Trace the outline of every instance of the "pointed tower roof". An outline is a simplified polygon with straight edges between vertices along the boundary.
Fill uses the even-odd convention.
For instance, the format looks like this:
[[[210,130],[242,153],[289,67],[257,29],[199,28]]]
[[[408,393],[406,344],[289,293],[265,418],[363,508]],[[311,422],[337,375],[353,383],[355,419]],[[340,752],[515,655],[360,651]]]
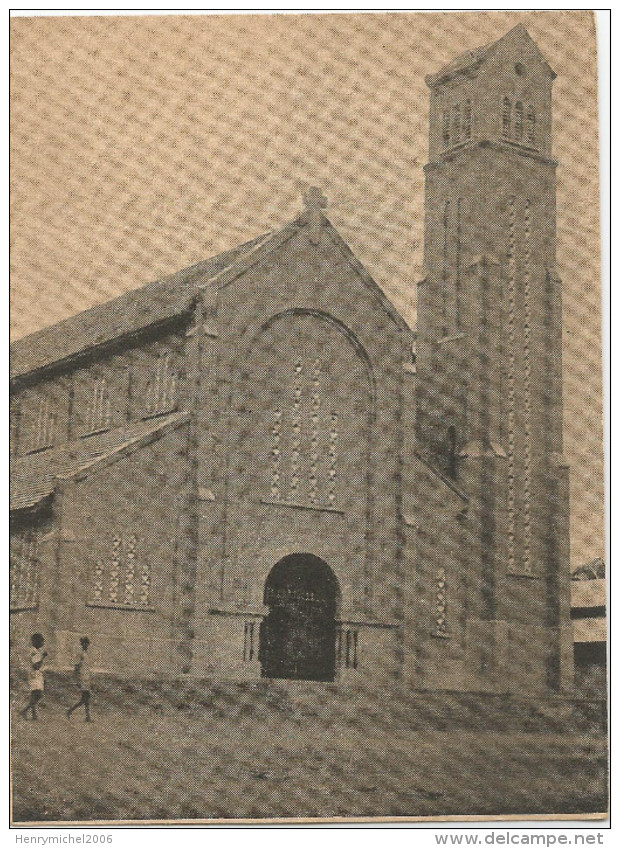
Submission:
[[[549,71],[554,80],[556,76],[555,72],[551,69],[543,55],[523,24],[519,23],[498,40],[473,50],[469,50],[452,60],[436,73],[428,75],[424,78],[430,89],[459,75],[469,76],[475,73],[486,62],[506,43],[522,40],[529,50],[534,49],[541,61]]]

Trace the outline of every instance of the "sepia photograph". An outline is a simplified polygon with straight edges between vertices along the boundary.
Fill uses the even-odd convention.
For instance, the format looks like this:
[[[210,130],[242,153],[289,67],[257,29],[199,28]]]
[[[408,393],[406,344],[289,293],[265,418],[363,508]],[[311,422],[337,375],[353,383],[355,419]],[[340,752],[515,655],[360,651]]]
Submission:
[[[597,35],[594,11],[21,15],[10,18],[10,667],[11,825],[122,824],[604,819],[608,811],[607,639]]]

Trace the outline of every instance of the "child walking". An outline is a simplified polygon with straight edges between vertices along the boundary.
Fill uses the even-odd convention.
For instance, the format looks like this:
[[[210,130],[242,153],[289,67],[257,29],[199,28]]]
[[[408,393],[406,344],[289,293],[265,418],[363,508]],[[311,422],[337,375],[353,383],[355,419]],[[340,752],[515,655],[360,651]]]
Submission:
[[[36,706],[42,698],[44,693],[44,673],[42,669],[44,661],[47,656],[47,652],[42,650],[45,641],[42,633],[34,633],[31,638],[31,643],[32,647],[29,656],[29,662],[30,666],[29,671],[30,697],[28,704],[20,713],[26,721],[27,715],[31,710],[33,722],[37,720],[37,713]]]
[[[80,639],[81,650],[78,661],[75,668],[78,679],[78,685],[80,689],[81,695],[80,699],[71,707],[67,711],[67,717],[70,718],[73,712],[81,706],[85,707],[85,722],[91,722],[90,713],[90,687],[91,683],[90,666],[90,660],[88,654],[88,650],[90,643],[89,637],[85,636]]]

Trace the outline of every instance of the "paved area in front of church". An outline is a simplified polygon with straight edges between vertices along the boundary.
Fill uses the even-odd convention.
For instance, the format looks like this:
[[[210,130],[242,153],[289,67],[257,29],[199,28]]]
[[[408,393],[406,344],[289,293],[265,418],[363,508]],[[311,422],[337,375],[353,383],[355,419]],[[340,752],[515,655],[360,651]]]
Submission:
[[[20,690],[12,707],[13,821],[402,816],[570,813],[602,811],[606,805],[606,741],[594,711],[577,721],[547,702],[387,690],[362,692],[316,684],[200,685],[150,685],[101,683],[93,698],[93,724],[86,724],[77,712],[69,722],[64,711],[75,692],[66,682],[55,682],[49,687],[38,723],[23,722],[17,713],[25,694]]]

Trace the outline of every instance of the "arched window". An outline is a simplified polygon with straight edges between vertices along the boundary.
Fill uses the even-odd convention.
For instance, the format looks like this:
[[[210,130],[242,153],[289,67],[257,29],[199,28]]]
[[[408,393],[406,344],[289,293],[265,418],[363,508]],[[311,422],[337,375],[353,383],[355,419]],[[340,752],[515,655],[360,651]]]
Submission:
[[[465,141],[471,140],[471,119],[472,115],[471,108],[471,102],[468,98],[464,103],[463,124],[463,136]]]
[[[535,113],[533,105],[529,104],[527,111],[526,136],[528,144],[531,146],[535,146]]]
[[[456,439],[456,428],[451,424],[447,432],[447,470],[450,477],[455,478],[457,470]]]
[[[519,142],[523,141],[523,125],[524,111],[522,102],[518,101],[515,105],[515,115],[514,132],[515,140]]]
[[[455,145],[460,143],[461,139],[461,118],[460,107],[457,105],[453,105],[453,144]]]
[[[510,138],[511,130],[511,104],[509,99],[506,96],[503,101],[502,112],[502,136],[505,138]]]
[[[447,149],[450,145],[450,112],[446,110],[443,114],[443,126],[442,130],[443,146]]]

